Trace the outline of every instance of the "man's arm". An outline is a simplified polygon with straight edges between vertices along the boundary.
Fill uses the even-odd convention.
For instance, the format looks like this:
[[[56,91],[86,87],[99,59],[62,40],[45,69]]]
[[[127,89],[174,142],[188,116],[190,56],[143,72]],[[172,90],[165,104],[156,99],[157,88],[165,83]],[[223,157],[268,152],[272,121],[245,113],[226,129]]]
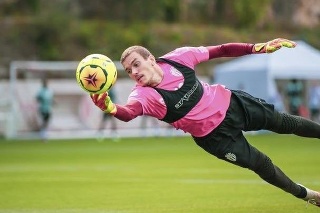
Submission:
[[[246,43],[229,43],[215,46],[211,46],[205,47],[208,49],[209,53],[209,59],[211,59],[221,57],[235,57],[256,53],[254,54],[265,53],[272,53],[278,50],[283,47],[292,48],[296,46],[296,43],[292,41],[286,39],[280,38],[279,38],[263,43],[252,44]]]
[[[209,53],[209,59],[217,58],[222,57],[236,57],[245,55],[253,53],[252,52],[252,51],[254,44],[242,43],[226,43],[228,44],[224,44],[215,46],[207,46],[206,48],[208,49]]]
[[[142,115],[143,111],[141,103],[137,101],[133,101],[123,106],[121,105],[115,104],[117,109],[117,112],[113,115],[118,119],[127,122],[137,117],[137,116]]]
[[[103,94],[94,94],[90,95],[91,98],[94,104],[104,112],[110,114],[114,116],[118,119],[127,122],[135,118],[143,113],[143,109],[141,103],[137,101],[132,101],[125,105],[114,104],[111,99],[107,92]]]

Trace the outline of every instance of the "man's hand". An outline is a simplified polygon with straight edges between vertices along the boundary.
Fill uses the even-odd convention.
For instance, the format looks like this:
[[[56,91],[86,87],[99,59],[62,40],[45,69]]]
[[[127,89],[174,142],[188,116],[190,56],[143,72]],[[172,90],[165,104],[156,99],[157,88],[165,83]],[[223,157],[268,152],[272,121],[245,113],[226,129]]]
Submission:
[[[292,41],[286,39],[280,38],[278,38],[271,41],[264,43],[258,43],[253,46],[253,53],[272,53],[278,50],[282,47],[293,48],[296,46],[296,43]]]
[[[110,97],[109,98],[107,91],[106,93],[100,94],[91,94],[90,96],[94,104],[98,107],[103,111],[106,113],[112,114],[112,115],[116,114],[117,110],[116,106],[112,101]]]

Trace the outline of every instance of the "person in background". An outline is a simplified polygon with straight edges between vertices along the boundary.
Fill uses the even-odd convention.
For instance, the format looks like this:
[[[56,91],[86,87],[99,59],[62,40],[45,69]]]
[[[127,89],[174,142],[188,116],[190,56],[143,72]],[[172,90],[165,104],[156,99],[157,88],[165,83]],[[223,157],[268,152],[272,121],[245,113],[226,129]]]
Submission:
[[[311,85],[308,90],[308,106],[311,120],[312,120],[319,123],[320,109],[320,86],[318,81],[313,81],[312,80]]]
[[[289,113],[293,115],[300,115],[300,113],[299,111],[302,105],[303,86],[302,82],[297,79],[291,79],[287,85],[286,90],[288,99],[289,109]]]
[[[117,123],[116,119],[111,115],[109,113],[105,113],[103,112],[101,121],[98,128],[99,133],[98,136],[98,141],[100,141],[104,139],[104,130],[108,122],[109,124],[110,122],[110,137],[111,137],[113,141],[118,141],[119,139]],[[108,91],[109,97],[116,101],[116,97],[114,89],[112,89]]]
[[[36,99],[38,104],[38,112],[41,118],[40,135],[41,139],[44,141],[48,140],[47,139],[47,131],[49,122],[52,114],[53,97],[53,92],[48,87],[48,82],[46,78],[43,78],[42,81],[42,85],[36,95]]]
[[[231,90],[220,84],[208,84],[199,80],[196,75],[195,68],[197,64],[219,57],[236,57],[251,54],[258,54],[271,53],[283,47],[292,48],[296,46],[295,42],[285,39],[279,38],[263,43],[230,43],[212,46],[184,47],[178,48],[162,56],[157,59],[147,48],[137,45],[127,48],[122,54],[120,61],[129,77],[137,83],[132,90],[125,105],[114,104],[108,94],[98,95],[91,95],[93,103],[103,111],[112,115],[118,119],[127,122],[139,116],[148,115],[168,123],[174,127],[190,134],[197,145],[213,156],[233,164],[253,171],[268,183],[300,199],[320,207],[320,193],[293,181],[277,166],[272,161],[268,156],[251,145],[244,136],[243,131],[267,130],[281,134],[292,134],[303,137],[320,139],[320,125],[305,118],[277,111],[273,105],[260,98],[254,97],[242,90]]]

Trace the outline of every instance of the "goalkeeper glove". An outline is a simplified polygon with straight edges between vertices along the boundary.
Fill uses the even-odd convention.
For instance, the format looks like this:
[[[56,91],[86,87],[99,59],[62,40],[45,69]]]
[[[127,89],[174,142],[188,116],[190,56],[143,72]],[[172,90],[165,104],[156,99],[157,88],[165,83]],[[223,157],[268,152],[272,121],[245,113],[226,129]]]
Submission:
[[[107,92],[106,93],[100,94],[91,94],[90,96],[94,104],[98,107],[103,111],[110,114],[115,115],[117,111],[116,105],[113,103],[110,97]]]
[[[292,41],[286,39],[280,38],[276,38],[278,39],[275,39],[265,43],[260,43],[254,44],[252,52],[255,53],[272,53],[278,50],[282,47],[293,48],[296,46],[296,43]]]

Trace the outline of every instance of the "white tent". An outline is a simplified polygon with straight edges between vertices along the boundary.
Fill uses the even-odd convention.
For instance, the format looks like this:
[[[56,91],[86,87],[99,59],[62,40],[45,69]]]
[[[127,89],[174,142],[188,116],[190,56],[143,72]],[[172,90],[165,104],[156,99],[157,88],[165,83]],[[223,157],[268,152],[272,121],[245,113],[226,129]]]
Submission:
[[[219,83],[225,85],[231,89],[241,89],[257,97],[270,101],[274,99],[278,94],[275,79],[291,79],[293,78],[309,80],[314,79],[320,79],[320,51],[302,41],[297,41],[297,45],[294,49],[287,48],[283,48],[271,54],[255,54],[244,56],[216,66],[213,71],[214,73],[214,83]]]

